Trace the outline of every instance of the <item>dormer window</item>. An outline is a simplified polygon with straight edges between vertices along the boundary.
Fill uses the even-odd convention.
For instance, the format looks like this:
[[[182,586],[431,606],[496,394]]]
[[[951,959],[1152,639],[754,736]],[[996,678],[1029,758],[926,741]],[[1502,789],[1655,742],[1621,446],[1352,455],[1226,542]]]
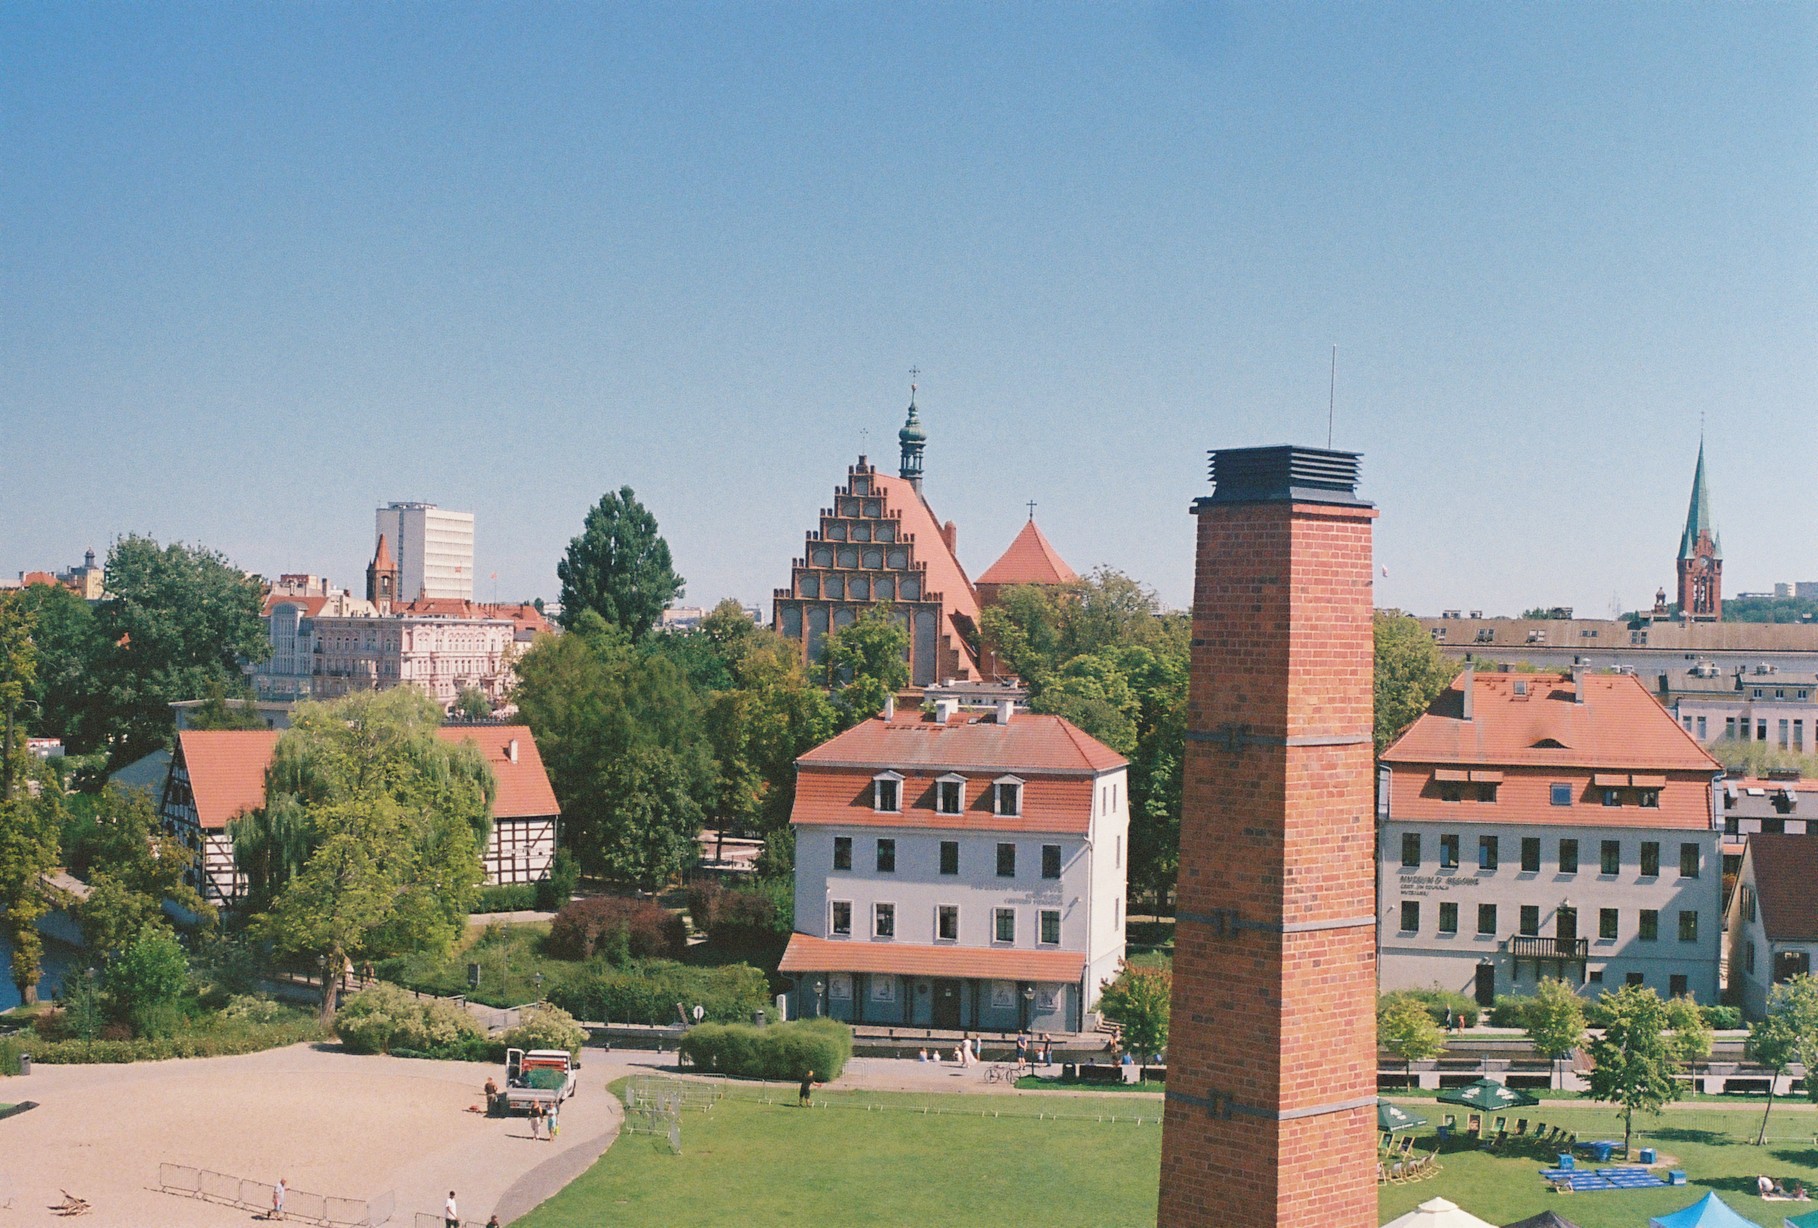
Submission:
[[[901,812],[902,781],[904,777],[894,772],[885,772],[873,777],[873,803],[875,812],[896,813]]]
[[[948,815],[958,815],[963,813],[965,802],[965,777],[957,775],[948,775],[939,778],[936,783],[936,813]]]
[[[1014,776],[1004,776],[994,781],[994,813],[1001,817],[1018,817],[1021,813],[1021,802],[1023,782]]]

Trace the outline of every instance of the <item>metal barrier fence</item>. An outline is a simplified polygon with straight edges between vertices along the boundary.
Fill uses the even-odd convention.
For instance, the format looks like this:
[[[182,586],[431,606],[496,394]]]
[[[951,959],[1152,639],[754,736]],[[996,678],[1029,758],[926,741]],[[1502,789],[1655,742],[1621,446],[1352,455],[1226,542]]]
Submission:
[[[190,1166],[159,1163],[157,1189],[164,1193],[189,1197],[258,1212],[270,1211],[274,1184]],[[389,1221],[396,1200],[391,1190],[373,1199],[340,1198],[297,1189],[287,1189],[284,1208],[286,1218],[338,1228],[377,1228]]]
[[[444,1228],[447,1222],[441,1214],[424,1212],[415,1212],[412,1228]],[[460,1228],[485,1228],[483,1222],[478,1220],[464,1219],[460,1221]]]

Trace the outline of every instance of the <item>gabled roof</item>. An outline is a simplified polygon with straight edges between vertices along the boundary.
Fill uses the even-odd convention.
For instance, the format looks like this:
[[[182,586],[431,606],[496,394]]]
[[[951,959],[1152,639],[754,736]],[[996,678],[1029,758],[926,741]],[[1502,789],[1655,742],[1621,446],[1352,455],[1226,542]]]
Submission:
[[[1757,834],[1749,837],[1748,847],[1762,923],[1770,941],[1793,942],[1818,942],[1818,893],[1812,886],[1818,882],[1818,835]]]
[[[977,584],[1006,586],[1022,584],[1060,585],[1077,582],[1079,577],[1061,557],[1031,517],[1001,557],[979,577]]]
[[[1388,764],[1458,764],[1590,768],[1630,768],[1715,774],[1720,766],[1633,675],[1586,674],[1582,677],[1583,703],[1576,702],[1574,678],[1561,674],[1462,673],[1381,757]],[[1464,685],[1472,685],[1473,719],[1464,719]]]
[[[1708,532],[1712,543],[1714,557],[1721,559],[1721,553],[1716,532],[1712,523],[1709,498],[1706,486],[1704,458],[1704,446],[1701,439],[1685,530],[1682,535],[1679,558],[1685,561],[1694,558],[1700,532]]]
[[[268,594],[264,601],[262,615],[269,618],[279,606],[290,605],[300,607],[303,617],[310,618],[316,617],[327,604],[336,598],[324,595],[299,596],[291,595]]]
[[[387,571],[395,569],[395,565],[388,547],[386,534],[381,533],[378,538],[375,554],[371,564],[372,568],[377,571]]]
[[[956,771],[1093,774],[1128,765],[1126,759],[1059,716],[1016,713],[1008,724],[998,724],[992,715],[963,714],[946,723],[918,716],[866,720],[804,754],[796,761],[801,768],[856,767],[868,773],[887,768]]]
[[[265,799],[265,775],[280,735],[278,731],[209,731],[187,730],[178,733],[182,761],[186,766],[201,828],[219,831],[238,815],[263,806]],[[472,741],[481,751],[497,779],[497,792],[492,811],[494,819],[552,816],[560,811],[531,731],[522,725],[439,726],[436,735],[448,742]],[[509,759],[509,745],[516,740],[519,754],[515,764]]]

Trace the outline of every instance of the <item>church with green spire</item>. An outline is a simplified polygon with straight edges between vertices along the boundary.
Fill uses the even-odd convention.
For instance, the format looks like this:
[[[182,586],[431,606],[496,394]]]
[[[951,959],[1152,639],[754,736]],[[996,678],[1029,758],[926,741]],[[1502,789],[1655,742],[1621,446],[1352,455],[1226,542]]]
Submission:
[[[1722,559],[1718,537],[1712,520],[1705,473],[1704,445],[1701,439],[1686,524],[1682,536],[1677,562],[1680,617],[1694,621],[1722,621],[1721,573]]]

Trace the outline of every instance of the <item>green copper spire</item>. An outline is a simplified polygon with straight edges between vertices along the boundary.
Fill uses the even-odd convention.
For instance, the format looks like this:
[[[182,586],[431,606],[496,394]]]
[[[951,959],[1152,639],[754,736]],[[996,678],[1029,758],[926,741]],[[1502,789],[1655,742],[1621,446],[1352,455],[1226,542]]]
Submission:
[[[1701,533],[1708,533],[1713,547],[1713,558],[1722,558],[1717,535],[1712,523],[1709,498],[1706,486],[1703,443],[1701,439],[1687,519],[1679,553],[1679,559],[1688,560],[1696,557],[1698,540]]]
[[[927,437],[919,419],[915,398],[916,384],[911,384],[911,398],[905,423],[899,433],[901,456],[899,476],[920,492],[923,473],[923,452]]]

